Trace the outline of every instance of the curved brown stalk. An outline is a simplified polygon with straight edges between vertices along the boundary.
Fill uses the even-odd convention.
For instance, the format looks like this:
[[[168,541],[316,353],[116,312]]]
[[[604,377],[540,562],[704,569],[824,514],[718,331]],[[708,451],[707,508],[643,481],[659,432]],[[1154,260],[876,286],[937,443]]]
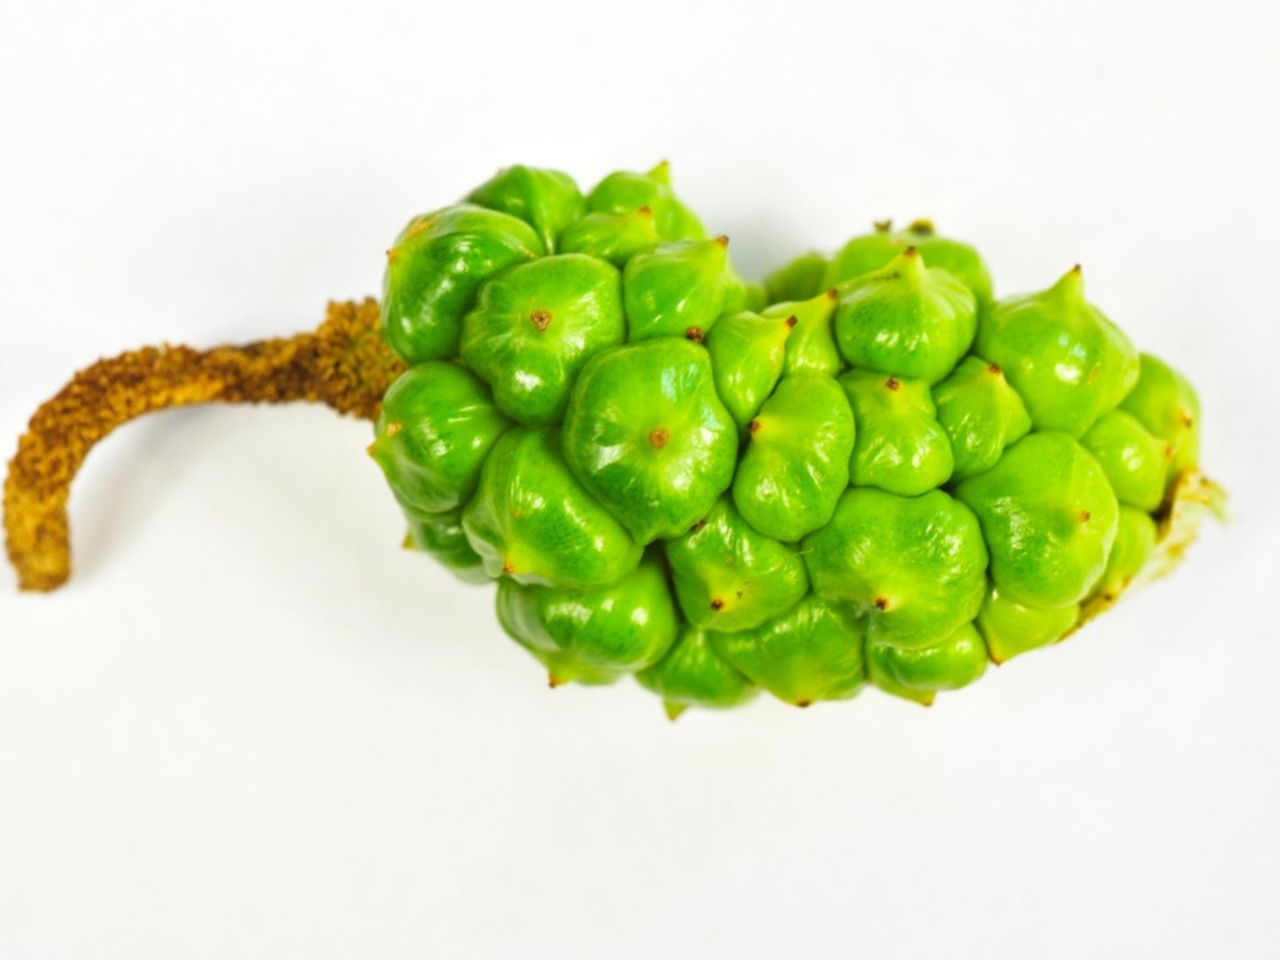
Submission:
[[[98,362],[79,372],[60,392],[36,410],[11,462],[2,494],[7,551],[23,590],[51,591],[66,581],[70,573],[69,533],[66,507],[73,479],[91,448],[116,428],[145,414],[172,407],[214,403],[283,403],[299,401],[324,403],[342,414],[373,419],[384,391],[404,367],[385,345],[378,331],[378,302],[370,298],[360,302],[330,303],[326,318],[317,330],[299,335],[201,351],[183,346],[148,347]]]

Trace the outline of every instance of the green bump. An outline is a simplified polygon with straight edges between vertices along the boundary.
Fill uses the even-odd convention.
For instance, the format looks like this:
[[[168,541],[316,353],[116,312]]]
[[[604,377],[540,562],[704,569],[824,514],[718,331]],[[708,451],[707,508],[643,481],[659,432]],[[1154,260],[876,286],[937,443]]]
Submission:
[[[513,165],[498,172],[494,177],[471,192],[467,199],[471,203],[517,217],[532,226],[538,233],[548,254],[556,251],[558,238],[565,228],[582,217],[586,210],[586,202],[575,182],[568,174],[556,170],[534,168],[522,165]]]
[[[1198,466],[1200,439],[1200,405],[1195,391],[1183,376],[1152,355],[1142,354],[1140,358],[1140,372],[1137,383],[1121,404],[1122,409],[1132,414],[1151,434],[1169,445],[1167,452],[1169,481],[1183,471]]]
[[[1020,397],[1009,384],[1000,366],[970,355],[962,361],[952,374],[933,389],[938,421],[948,436],[955,461],[954,478],[960,480],[978,474],[994,466],[1006,448],[1027,434],[1031,428],[1030,418]]]
[[[785,377],[750,425],[750,439],[733,484],[733,500],[745,519],[758,530],[780,541],[795,541],[829,521],[841,492],[848,484],[849,461],[855,438],[854,418],[840,386],[828,376]]]
[[[679,621],[660,559],[650,556],[633,572],[605,586],[580,590],[523,585],[507,578],[499,581],[497,600],[498,619],[504,630],[547,668],[552,687],[563,683],[606,684],[646,667],[660,659],[675,641]]]
[[[935,408],[927,383],[921,380],[905,380],[868,371],[850,371],[839,379],[852,407],[858,430],[851,461],[851,480],[857,486],[873,486],[903,496],[914,496],[940,486],[951,477],[954,463],[950,442],[935,414]]]
[[[400,505],[418,514],[438,513],[462,506],[474,490],[489,451],[510,424],[493,403],[484,384],[471,373],[456,364],[429,362],[410,368],[395,381],[385,394],[370,452],[383,471]]]
[[[653,211],[659,237],[664,240],[699,240],[705,238],[705,231],[695,215],[676,197],[671,188],[668,164],[663,162],[645,174],[621,171],[610,174],[594,187],[587,198],[589,209],[595,213],[629,213],[644,206]]]
[[[1020,654],[1055,643],[1071,630],[1079,618],[1080,608],[1078,603],[1056,608],[1042,608],[1030,607],[1008,597],[993,585],[984,599],[976,624],[986,643],[992,661],[999,665]]]
[[[717,651],[736,668],[758,685],[786,702],[803,707],[819,701],[847,699],[857,693],[864,681],[863,627],[845,607],[810,594],[789,611],[755,629],[736,633],[714,633],[710,638]]]
[[[489,579],[479,555],[471,548],[461,524],[461,510],[455,509],[446,512],[433,514],[416,514],[406,511],[409,527],[404,544],[406,548],[418,550],[429,554],[459,579],[468,583],[487,583]]]
[[[763,311],[764,316],[772,318],[795,318],[795,326],[787,342],[784,375],[789,377],[804,375],[837,376],[846,366],[835,341],[834,318],[839,297],[834,290],[826,290],[807,300],[776,303]]]
[[[612,348],[593,357],[584,367],[573,390],[563,428],[565,457],[582,484],[630,530],[638,543],[680,535],[707,513],[732,480],[737,453],[737,433],[731,416],[716,394],[710,359],[704,347],[682,340],[663,338]]]
[[[564,253],[578,253],[606,260],[621,269],[637,253],[653,250],[661,242],[652,210],[646,206],[624,213],[590,213],[567,227],[560,236],[559,250]]]
[[[706,338],[706,347],[710,355],[716,385],[719,395],[740,429],[745,429],[776,385],[782,373],[788,338],[795,324],[791,317],[766,318],[750,312],[720,318]]]
[[[683,536],[666,542],[665,549],[681,607],[687,620],[697,627],[719,631],[737,631],[755,627],[793,607],[808,591],[808,580],[803,561],[795,549],[757,532],[740,516],[728,499],[719,500],[708,515]]]
[[[1154,551],[1157,538],[1157,526],[1152,517],[1141,510],[1128,506],[1121,506],[1116,538],[1109,556],[1106,568],[1094,591],[1094,595],[1099,595],[1108,600],[1114,599],[1142,568]]]
[[[976,615],[986,590],[987,552],[977,520],[967,507],[938,489],[911,499],[870,488],[853,488],[844,494],[830,523],[805,539],[802,549],[813,587],[818,594],[852,603],[857,613],[867,619],[867,638],[903,646],[924,647],[942,640]]]
[[[832,260],[824,281],[824,286],[835,286],[884,268],[908,247],[916,248],[930,266],[946,270],[970,289],[979,305],[988,304],[992,298],[992,281],[985,263],[974,248],[964,243],[938,234],[929,220],[917,220],[903,230],[893,231],[887,222],[878,224],[872,233],[853,237]]]
[[[764,286],[768,303],[810,300],[826,290],[825,282],[829,266],[828,258],[819,253],[810,251],[794,259],[766,276]]]
[[[866,651],[869,678],[878,687],[886,692],[927,705],[932,703],[937,692],[962,688],[981,677],[986,668],[987,652],[980,635],[971,623],[964,623],[943,639],[924,647],[904,647],[880,641],[868,641]]]
[[[1103,313],[1085,300],[1083,274],[1077,266],[1065,274],[1053,287],[1039,293],[1008,298],[997,302],[980,320],[975,351],[1000,366],[1024,402],[1036,429],[1060,430],[1079,438],[1101,415],[1116,407],[1137,381],[1138,357],[1130,341]]]
[[[529,425],[546,425],[562,418],[574,377],[591,355],[625,340],[626,328],[622,305],[621,279],[617,270],[606,262],[576,253],[540,259],[514,267],[484,286],[476,306],[464,320],[461,347],[462,359],[492,386],[497,406],[514,419]]]
[[[708,240],[664,243],[650,252],[636,254],[628,260],[624,270],[624,299],[630,339],[634,341],[658,337],[687,337],[693,340],[701,340],[721,314],[729,281],[726,256],[727,237]]]
[[[673,720],[688,707],[728,708],[743,704],[756,695],[757,690],[750,680],[716,652],[706,632],[686,625],[681,630],[672,648],[658,663],[636,674],[637,680],[645,687],[662,697],[669,717]]]
[[[508,214],[465,203],[414,218],[404,229],[388,252],[382,303],[382,331],[390,347],[407,363],[446,358],[457,354],[462,319],[483,283],[509,266],[543,255],[546,251],[539,234],[524,221]]]
[[[1033,433],[1012,446],[993,469],[958,484],[955,494],[973,510],[981,524],[991,556],[992,577],[997,587],[1012,599],[1031,607],[1066,607],[1082,601],[1102,575],[1116,534],[1119,510],[1116,496],[1097,461],[1076,441],[1062,432]]]
[[[1168,444],[1152,436],[1135,417],[1121,409],[1103,415],[1083,436],[1081,443],[1097,459],[1121,503],[1149,512],[1155,510],[1163,499],[1168,459],[1166,455]]]
[[[554,439],[547,431],[513,428],[502,437],[485,463],[476,495],[463,512],[462,523],[473,549],[480,555],[490,577],[508,576],[519,582],[550,586],[583,588],[608,584],[634,570],[643,552],[611,514],[591,498],[566,467]]]
[[[924,257],[913,248],[908,248],[881,270],[854,279],[841,288],[841,298],[834,325],[840,350],[851,365],[907,379],[923,379],[932,385],[947,375],[972,344],[976,326],[976,303],[973,293],[951,273],[927,266]]]

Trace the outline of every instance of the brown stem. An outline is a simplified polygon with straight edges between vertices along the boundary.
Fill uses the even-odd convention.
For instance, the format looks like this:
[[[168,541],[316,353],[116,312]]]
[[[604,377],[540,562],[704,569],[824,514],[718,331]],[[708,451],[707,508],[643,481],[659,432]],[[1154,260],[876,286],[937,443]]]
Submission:
[[[378,303],[368,298],[362,302],[330,303],[326,318],[317,330],[291,337],[200,351],[184,346],[149,347],[98,362],[78,373],[62,390],[37,410],[9,465],[3,497],[7,552],[24,590],[51,591],[63,583],[71,573],[67,505],[72,481],[91,448],[116,428],[144,414],[172,407],[214,403],[252,403],[321,402],[342,413],[373,420],[384,391],[403,368],[378,334]]]

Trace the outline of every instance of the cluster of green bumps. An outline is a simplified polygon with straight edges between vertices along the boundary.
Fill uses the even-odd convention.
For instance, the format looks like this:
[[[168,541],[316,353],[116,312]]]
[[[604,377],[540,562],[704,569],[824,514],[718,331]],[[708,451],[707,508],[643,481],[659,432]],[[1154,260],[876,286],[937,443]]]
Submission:
[[[1186,381],[1158,359],[1143,354],[1086,298],[1078,267],[1043,292],[996,300],[988,270],[971,246],[937,235],[926,222],[855,237],[831,259],[808,253],[756,285],[742,280],[729,263],[726,237],[708,237],[697,217],[673,195],[666,164],[647,173],[613,172],[586,194],[563,172],[518,166],[504,169],[458,204],[412,219],[389,250],[383,304],[383,335],[409,368],[387,392],[371,448],[410,524],[409,544],[431,554],[466,581],[498,580],[497,611],[502,627],[546,666],[552,682],[610,683],[632,673],[676,714],[688,706],[730,707],[764,689],[795,705],[852,697],[865,683],[921,703],[978,679],[988,664],[1058,641],[1078,624],[1083,604],[1116,593],[1149,559],[1172,482],[1198,460],[1198,402]]]

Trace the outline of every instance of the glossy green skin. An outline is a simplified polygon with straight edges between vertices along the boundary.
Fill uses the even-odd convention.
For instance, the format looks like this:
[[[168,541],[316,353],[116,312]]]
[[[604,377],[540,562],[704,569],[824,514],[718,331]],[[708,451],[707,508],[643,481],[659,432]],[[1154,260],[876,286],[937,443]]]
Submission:
[[[1093,592],[1111,599],[1137,574],[1153,553],[1157,538],[1157,525],[1149,514],[1133,507],[1121,505],[1116,538],[1103,575]]]
[[[1198,465],[1200,442],[1200,404],[1195,391],[1185,379],[1161,360],[1149,354],[1141,354],[1140,359],[1140,373],[1136,384],[1121,404],[1121,408],[1132,415],[1154,436],[1170,445],[1172,451],[1167,453],[1169,481],[1181,472]]]
[[[985,641],[988,651],[993,662],[1000,664],[1020,654],[1055,643],[1063,637],[1077,622],[1080,612],[1078,603],[1056,608],[1035,608],[1021,604],[1005,595],[993,585],[985,597],[977,618],[976,624]]]
[[[811,594],[782,615],[752,630],[735,633],[715,633],[710,635],[711,642],[720,655],[753,682],[785,702],[804,707],[819,701],[848,699],[859,691],[865,679],[863,628],[856,618],[844,607]]]
[[[579,485],[562,459],[553,436],[546,431],[515,427],[504,435],[485,462],[477,492],[462,514],[462,523],[468,539],[491,577],[508,576],[523,584],[584,588],[609,584],[635,569],[643,552],[618,522]]]
[[[1168,462],[1169,445],[1149,434],[1137,419],[1125,411],[1115,410],[1103,415],[1082,437],[1081,443],[1101,465],[1120,502],[1149,512],[1155,510],[1163,500]]]
[[[1120,507],[1100,465],[1079,443],[1063,432],[1033,433],[1012,446],[994,468],[955,487],[956,496],[971,508],[980,522],[991,556],[992,580],[1008,597],[1031,607],[1066,607],[1084,600],[1103,573],[1116,532]]]
[[[923,381],[902,380],[874,372],[857,370],[844,374],[839,381],[846,394],[858,425],[856,441],[851,458],[850,475],[855,486],[872,486],[903,496],[914,496],[943,485],[951,476],[954,462],[950,442],[938,420],[928,385]]]
[[[729,500],[721,498],[703,521],[683,536],[666,542],[664,549],[682,611],[692,626],[715,631],[736,631],[754,628],[791,608],[806,595],[809,585],[805,566],[796,549],[761,534],[744,520]]]
[[[652,251],[633,255],[624,268],[624,299],[630,340],[634,341],[658,337],[689,337],[699,339],[710,330],[722,312],[729,276],[726,267],[725,243],[720,239],[699,241],[683,241],[661,244]]]
[[[817,296],[827,288],[826,279],[830,263],[827,258],[818,252],[810,251],[794,259],[766,276],[763,283],[768,303],[809,300]]]
[[[472,496],[488,453],[511,424],[497,409],[481,381],[463,367],[441,362],[427,362],[406,370],[387,391],[376,427],[376,438],[368,450],[384,472],[397,499],[403,507],[419,514],[439,513],[460,507]]]
[[[977,325],[977,307],[973,293],[958,279],[946,271],[929,267],[919,253],[910,248],[881,270],[857,278],[840,287],[841,297],[834,326],[840,351],[851,365],[907,379],[923,379],[932,385],[945,377],[971,346]]]
[[[527,223],[507,214],[464,203],[412,219],[388,253],[382,304],[382,333],[393,350],[409,364],[450,357],[457,354],[462,319],[483,283],[507,267],[543,255],[546,251],[538,234]]]
[[[706,349],[710,355],[717,391],[741,431],[746,429],[780,379],[786,355],[787,342],[794,325],[789,317],[765,318],[749,311],[720,319],[706,337]]]
[[[556,252],[558,239],[565,228],[581,218],[586,211],[586,201],[572,178],[560,171],[513,165],[498,172],[494,177],[471,192],[467,199],[470,203],[511,215],[531,225],[538,232],[547,253]]]
[[[1000,300],[981,318],[975,348],[979,354],[1002,367],[1008,380],[1022,398],[1037,430],[1060,430],[1079,438],[1101,415],[1116,407],[1137,381],[1138,355],[1126,336],[1085,299],[1082,272],[1075,267],[1047,291]]]
[[[620,273],[605,261],[578,254],[545,257],[513,267],[484,286],[476,306],[464,319],[460,348],[463,360],[491,386],[496,404],[505,414],[527,425],[545,425],[561,420],[575,376],[590,356],[607,347],[623,343],[626,333]]]
[[[750,426],[750,439],[733,484],[733,501],[745,519],[758,530],[780,541],[795,541],[829,522],[839,496],[849,482],[849,462],[855,439],[855,423],[841,386],[829,377],[805,376],[784,378]]]
[[[981,637],[971,623],[965,623],[943,639],[924,647],[906,647],[868,639],[866,651],[868,674],[872,682],[885,692],[928,705],[938,691],[960,689],[981,677],[986,668],[987,652]]]
[[[637,679],[644,687],[662,696],[672,720],[687,706],[726,708],[741,705],[754,697],[757,691],[752,682],[716,652],[707,632],[684,625],[672,649],[656,664],[636,674]]]
[[[992,279],[985,264],[974,248],[966,244],[937,234],[931,222],[922,220],[913,223],[904,230],[892,232],[888,223],[877,224],[873,233],[854,237],[832,259],[824,281],[824,286],[835,286],[883,268],[910,246],[916,248],[930,266],[947,270],[968,287],[982,306],[992,300]]]
[[[595,213],[628,213],[643,207],[653,211],[659,236],[664,240],[699,240],[705,238],[706,233],[698,218],[671,191],[668,165],[664,162],[644,174],[621,171],[610,174],[594,187],[587,199],[590,210]]]
[[[852,603],[857,614],[866,618],[868,639],[917,649],[939,642],[976,615],[986,590],[987,552],[977,520],[964,505],[938,489],[918,497],[906,498],[872,488],[854,488],[843,494],[831,523],[806,538],[801,548],[816,593]]]
[[[559,250],[564,253],[579,253],[603,259],[620,268],[635,254],[652,250],[661,241],[654,216],[650,209],[643,208],[623,213],[591,213],[567,227],[560,236]]]
[[[1031,428],[1030,418],[1021,399],[1008,383],[1000,367],[975,356],[969,356],[962,361],[952,374],[933,388],[937,419],[949,439],[954,459],[954,479],[961,480],[985,471],[995,465],[1007,447],[1027,434]]]
[[[583,369],[573,391],[563,427],[564,450],[567,461],[586,489],[630,530],[637,542],[648,543],[660,537],[678,536],[703,517],[732,480],[737,452],[737,432],[730,414],[716,394],[710,359],[704,347],[684,340],[661,338],[609,349],[594,356]]]
[[[503,629],[547,667],[552,687],[570,681],[589,684],[608,684],[657,662],[675,642],[680,622],[668,588],[664,568],[658,557],[649,557],[632,573],[612,583],[586,590],[525,586],[507,578],[498,582],[497,615]]]
[[[789,377],[804,375],[837,376],[846,366],[835,340],[834,323],[835,310],[838,304],[838,294],[833,290],[827,290],[808,300],[778,303],[763,310],[763,316],[779,318],[796,318],[796,324],[787,342],[784,375]]]
[[[481,559],[470,546],[461,524],[461,511],[456,509],[441,513],[416,515],[406,510],[409,527],[404,543],[404,547],[428,553],[459,579],[468,583],[484,583],[490,580]]]

